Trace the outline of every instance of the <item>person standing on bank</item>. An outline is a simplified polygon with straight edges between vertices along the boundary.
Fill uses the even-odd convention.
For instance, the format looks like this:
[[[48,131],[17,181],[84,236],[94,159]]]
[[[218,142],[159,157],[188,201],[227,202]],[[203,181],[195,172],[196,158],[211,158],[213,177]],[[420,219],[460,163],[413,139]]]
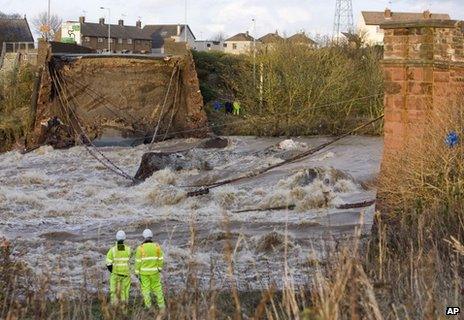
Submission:
[[[144,301],[145,307],[149,309],[152,305],[152,294],[155,295],[158,306],[161,310],[165,310],[165,304],[163,292],[161,272],[164,265],[164,254],[159,244],[153,241],[153,234],[151,230],[147,229],[143,231],[144,242],[137,248],[135,258],[135,274],[139,279],[141,286],[141,290]]]
[[[106,257],[106,265],[109,272],[111,273],[110,278],[110,300],[112,304],[119,302],[128,303],[131,283],[129,264],[129,260],[131,255],[131,251],[130,247],[124,244],[126,237],[125,231],[119,230],[116,234],[116,239],[117,243],[112,247],[109,250]]]

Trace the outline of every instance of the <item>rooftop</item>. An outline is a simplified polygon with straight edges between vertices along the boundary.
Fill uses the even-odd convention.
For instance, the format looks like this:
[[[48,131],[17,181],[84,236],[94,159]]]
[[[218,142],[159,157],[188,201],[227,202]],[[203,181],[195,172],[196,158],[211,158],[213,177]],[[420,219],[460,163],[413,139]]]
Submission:
[[[282,41],[284,39],[276,32],[274,33],[269,33],[265,35],[258,39],[261,42],[265,44],[270,43],[274,43]]]
[[[302,33],[298,33],[292,36],[287,39],[288,41],[296,43],[311,44],[316,44],[316,42],[307,36],[305,33],[301,32]]]
[[[239,41],[237,42],[244,41],[254,41],[254,38],[251,36],[250,36],[248,32],[244,33],[239,33],[225,40],[226,41]]]
[[[135,39],[142,40],[151,40],[151,37],[147,36],[142,29],[136,26],[129,26],[117,24],[111,24],[110,26],[111,38]],[[103,23],[101,22],[99,23],[81,22],[81,33],[83,36],[96,37],[101,37],[103,38],[108,37],[108,24]]]
[[[0,18],[0,44],[4,42],[35,42],[33,37],[26,18],[16,19]]]
[[[449,14],[441,14],[431,13],[427,11],[422,13],[398,12],[393,12],[387,8],[386,10],[381,12],[365,11],[361,12],[366,25],[379,25],[388,22],[404,22],[429,19],[450,20]]]
[[[152,44],[153,48],[159,48],[163,47],[165,39],[173,37],[183,33],[186,26],[195,39],[195,36],[191,30],[189,25],[181,24],[161,24],[157,25],[145,25],[142,32],[152,40]]]

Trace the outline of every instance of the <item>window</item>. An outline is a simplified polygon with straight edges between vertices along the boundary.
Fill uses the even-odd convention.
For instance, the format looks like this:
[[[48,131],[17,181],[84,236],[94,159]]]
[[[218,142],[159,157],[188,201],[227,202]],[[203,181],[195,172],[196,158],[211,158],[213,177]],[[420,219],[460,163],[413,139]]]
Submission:
[[[90,37],[85,37],[84,40],[86,42],[90,42]]]
[[[227,47],[227,43],[224,43],[223,46],[225,49]]]
[[[101,43],[103,42],[103,38],[98,38],[98,42]]]
[[[123,43],[123,39],[121,38],[118,39],[118,44],[122,44]]]
[[[235,43],[233,43],[233,50],[236,50],[237,48],[237,44]]]
[[[211,46],[211,44],[208,43],[207,46],[209,49]]]
[[[132,39],[127,39],[127,44],[132,44]]]
[[[112,39],[111,37],[109,40],[110,43],[113,43],[114,41],[113,37]]]

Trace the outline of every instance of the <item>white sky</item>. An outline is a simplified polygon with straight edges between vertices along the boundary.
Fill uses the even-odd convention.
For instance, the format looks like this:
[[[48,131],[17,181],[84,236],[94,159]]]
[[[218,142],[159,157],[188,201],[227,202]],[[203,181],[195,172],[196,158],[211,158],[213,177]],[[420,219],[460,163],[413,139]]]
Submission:
[[[187,0],[188,15],[187,20],[198,39],[208,38],[221,31],[229,36],[248,30],[253,34],[252,18],[256,18],[256,35],[261,36],[267,33],[277,31],[289,35],[302,30],[312,34],[331,34],[334,15],[335,0]],[[135,25],[136,17],[141,17],[143,24],[174,23],[184,23],[184,8],[185,0],[51,0],[52,12],[59,15],[65,20],[75,20],[86,12],[86,21],[98,21],[98,18],[107,15],[106,11],[98,9],[102,6],[111,8],[111,20],[114,24],[121,16],[127,25]],[[436,13],[449,13],[453,19],[464,19],[464,0],[365,0],[353,0],[355,25],[361,10],[384,10],[387,5],[394,11],[407,11],[420,12],[427,8]],[[25,14],[30,19],[47,8],[47,0],[0,0],[0,11],[7,13],[16,13]]]

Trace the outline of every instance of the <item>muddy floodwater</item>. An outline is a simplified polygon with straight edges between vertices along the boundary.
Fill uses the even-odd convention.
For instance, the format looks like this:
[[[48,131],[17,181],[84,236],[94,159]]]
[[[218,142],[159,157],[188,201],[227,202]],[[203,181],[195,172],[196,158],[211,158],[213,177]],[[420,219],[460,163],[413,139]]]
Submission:
[[[0,154],[0,236],[11,240],[14,245],[14,255],[26,263],[39,275],[49,275],[54,291],[78,289],[84,285],[95,289],[96,283],[87,279],[97,279],[97,284],[105,286],[108,280],[104,255],[113,242],[116,230],[124,229],[128,235],[127,243],[134,248],[141,240],[141,233],[145,227],[152,228],[157,241],[162,244],[166,254],[164,276],[168,289],[185,288],[187,270],[194,270],[200,286],[223,288],[230,286],[231,277],[227,275],[224,249],[227,244],[231,245],[235,281],[241,290],[260,289],[272,283],[282,286],[285,264],[290,279],[297,284],[305,283],[311,276],[313,261],[326,259],[327,250],[334,248],[351,237],[363,214],[365,233],[369,232],[374,212],[374,206],[357,209],[339,209],[343,205],[375,199],[376,191],[368,186],[379,173],[383,142],[381,137],[349,137],[306,159],[273,170],[258,178],[245,180],[212,190],[210,194],[187,199],[185,186],[198,185],[232,177],[279,162],[295,154],[328,141],[328,137],[296,138],[289,140],[274,138],[230,137],[230,146],[224,149],[193,149],[185,156],[194,161],[202,160],[208,163],[208,170],[159,171],[142,183],[134,186],[110,172],[92,158],[83,147],[75,147],[68,150],[54,150],[50,147],[44,147],[24,155],[17,152]],[[137,171],[141,158],[148,146],[135,147],[101,147],[105,155],[132,175]],[[197,139],[163,141],[156,146],[157,151],[185,150],[197,145]],[[294,205],[294,209],[269,211],[265,208]],[[262,209],[254,212],[234,212],[245,209]]]

